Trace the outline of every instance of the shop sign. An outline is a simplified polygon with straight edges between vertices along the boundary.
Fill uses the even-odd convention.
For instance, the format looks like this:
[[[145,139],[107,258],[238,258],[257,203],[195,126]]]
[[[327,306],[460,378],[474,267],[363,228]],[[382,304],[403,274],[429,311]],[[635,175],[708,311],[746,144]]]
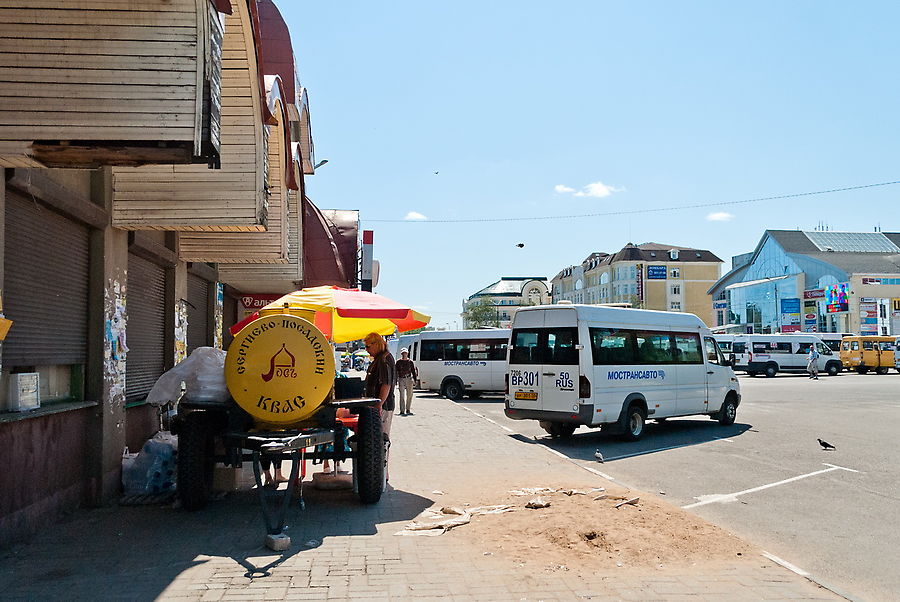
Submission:
[[[781,329],[781,332],[785,333],[792,332],[796,332],[800,331],[800,326],[797,324],[793,325],[783,325]]]
[[[664,265],[647,265],[647,280],[665,280],[667,277],[667,267]]]
[[[256,311],[275,301],[284,295],[272,294],[250,294],[248,295],[242,295],[240,299],[242,309]]]
[[[882,279],[880,278],[862,278],[862,284],[867,285],[867,284],[878,285],[882,284]]]
[[[860,324],[860,334],[869,335],[878,335],[878,324]]]
[[[727,309],[727,301],[714,301],[713,304],[713,309]]]
[[[636,274],[636,278],[637,284],[636,283],[637,293],[639,301],[643,302],[644,298],[643,268],[642,264],[637,264]]]
[[[817,299],[825,297],[825,289],[813,289],[809,290],[805,290],[803,293],[803,299]]]

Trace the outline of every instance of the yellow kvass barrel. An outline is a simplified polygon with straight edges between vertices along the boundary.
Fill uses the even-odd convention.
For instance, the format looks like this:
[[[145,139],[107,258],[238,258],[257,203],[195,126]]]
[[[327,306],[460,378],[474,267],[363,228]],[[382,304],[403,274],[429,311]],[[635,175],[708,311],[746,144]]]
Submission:
[[[244,327],[233,339],[226,356],[225,373],[228,389],[235,401],[259,423],[286,425],[303,421],[311,417],[327,397],[333,385],[335,370],[333,351],[324,334],[308,320],[295,315],[268,313]]]

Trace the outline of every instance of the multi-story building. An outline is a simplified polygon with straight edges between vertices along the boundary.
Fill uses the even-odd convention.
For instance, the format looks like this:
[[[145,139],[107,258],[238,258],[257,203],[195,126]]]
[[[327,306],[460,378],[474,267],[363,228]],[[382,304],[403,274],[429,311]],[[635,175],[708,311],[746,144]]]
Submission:
[[[501,277],[501,279],[471,295],[463,301],[463,328],[471,328],[476,326],[469,317],[469,309],[476,304],[486,304],[494,307],[495,315],[492,321],[498,326],[504,328],[509,328],[514,314],[518,307],[531,305],[548,304],[551,300],[546,277]]]
[[[552,279],[552,302],[563,300],[586,304],[629,303],[633,306],[648,309],[694,313],[708,323],[715,323],[711,300],[707,292],[711,284],[717,281],[722,260],[707,250],[652,243],[636,245],[630,243],[614,254],[599,252],[592,253],[579,265],[565,268]]]
[[[759,333],[803,331],[814,332],[850,332],[885,335],[900,333],[900,233],[766,230],[753,252],[734,257],[731,270],[708,290],[717,308],[717,324],[728,332]]]

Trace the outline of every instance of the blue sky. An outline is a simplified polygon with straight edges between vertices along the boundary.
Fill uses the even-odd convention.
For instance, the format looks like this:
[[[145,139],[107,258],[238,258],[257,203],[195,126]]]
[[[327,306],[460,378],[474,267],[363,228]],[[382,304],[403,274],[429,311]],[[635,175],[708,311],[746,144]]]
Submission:
[[[527,2],[279,2],[279,6],[291,30],[301,83],[308,88],[317,160],[330,160],[307,180],[308,195],[322,208],[360,209],[363,228],[375,230],[375,255],[382,267],[378,292],[430,312],[435,326],[455,326],[463,298],[503,276],[551,276],[595,251],[615,251],[629,242],[656,242],[710,249],[724,260],[753,249],[765,228],[813,229],[822,221],[835,230],[900,230],[900,185],[789,200],[574,219],[437,224],[434,220],[515,218],[634,211],[729,201],[900,180],[897,149],[900,99],[895,65],[900,52],[900,4],[884,2]]]

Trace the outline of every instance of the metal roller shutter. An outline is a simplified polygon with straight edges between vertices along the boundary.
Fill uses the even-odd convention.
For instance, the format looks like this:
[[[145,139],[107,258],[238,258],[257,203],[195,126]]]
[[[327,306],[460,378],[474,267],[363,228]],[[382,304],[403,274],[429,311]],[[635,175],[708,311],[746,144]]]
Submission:
[[[87,356],[88,288],[89,280],[89,228],[66,218],[34,201],[7,190],[3,299],[5,316],[15,322],[2,346],[2,364],[4,369],[20,366],[85,364]]]
[[[131,402],[143,399],[161,374],[165,371],[166,317],[166,269],[141,257],[129,253],[128,260],[127,313],[127,340],[128,350],[126,362],[126,401]]]
[[[198,347],[210,345],[209,336],[209,282],[200,277],[193,274],[188,274],[188,316],[187,353],[189,354]]]

